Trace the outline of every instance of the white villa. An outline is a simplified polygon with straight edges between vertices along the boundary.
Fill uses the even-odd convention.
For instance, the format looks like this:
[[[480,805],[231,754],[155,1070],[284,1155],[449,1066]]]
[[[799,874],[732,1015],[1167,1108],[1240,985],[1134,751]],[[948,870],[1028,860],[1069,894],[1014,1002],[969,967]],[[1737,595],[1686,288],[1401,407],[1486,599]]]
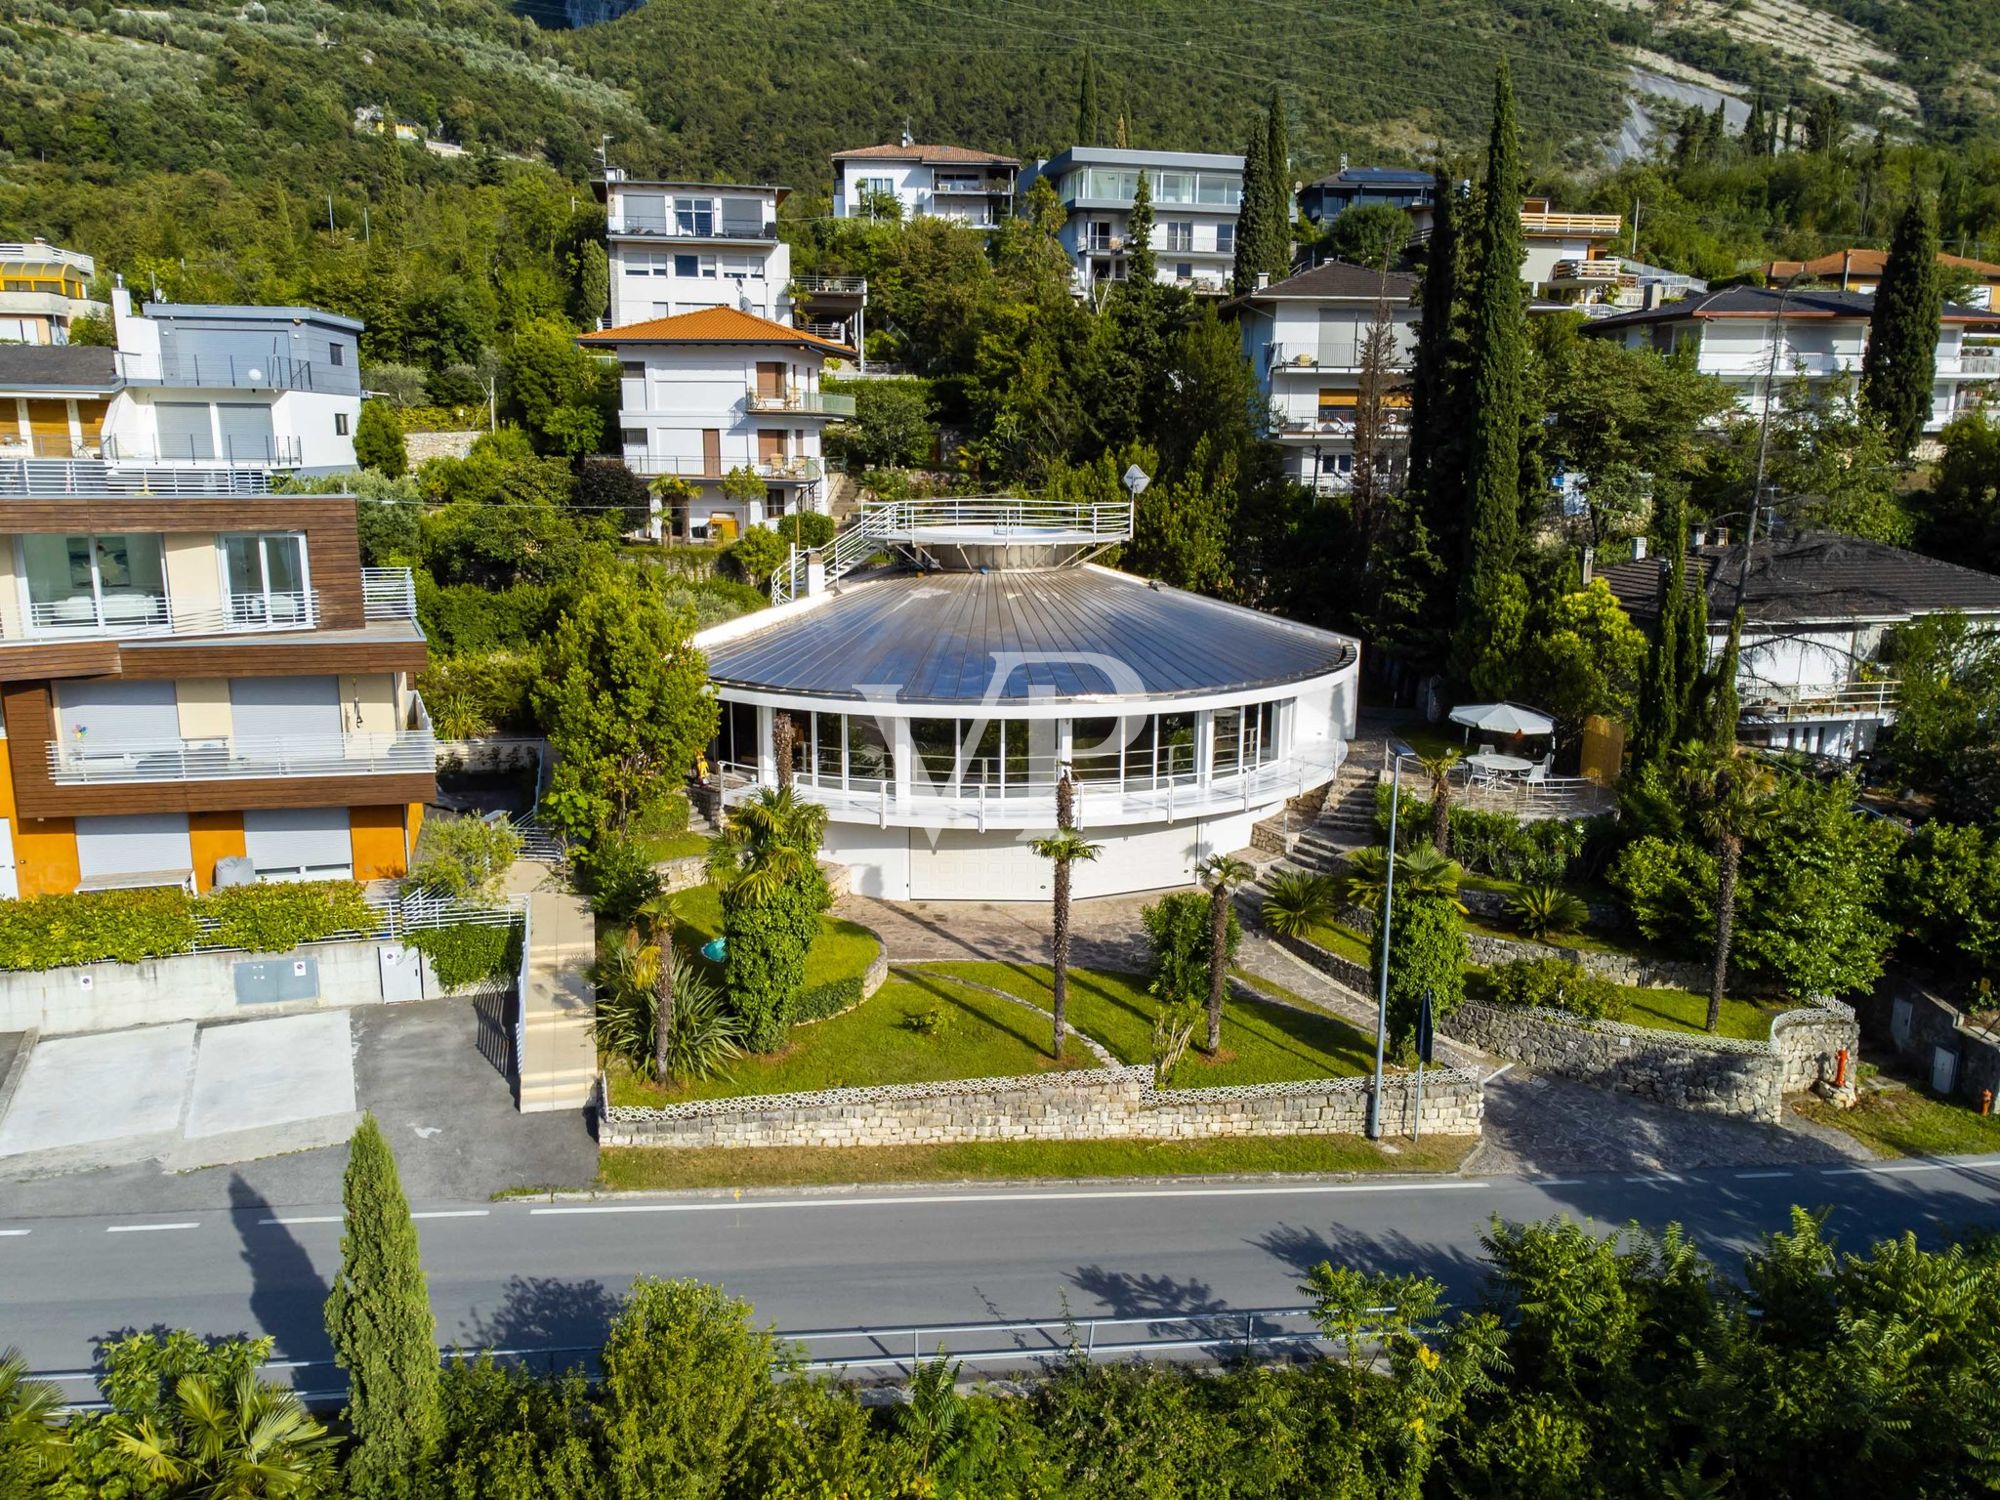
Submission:
[[[1633,348],[1650,347],[1665,353],[1693,348],[1698,370],[1721,377],[1736,390],[1741,407],[1752,414],[1763,410],[1775,354],[1778,392],[1801,377],[1811,385],[1859,377],[1875,300],[1861,293],[1801,288],[1790,291],[1738,286],[1592,322],[1583,331],[1593,336],[1614,338]],[[1924,430],[1934,434],[1960,412],[1983,404],[1986,383],[2000,376],[2000,352],[1966,346],[1968,331],[2000,329],[2000,315],[1977,308],[1946,304],[1936,353],[1932,411]]]
[[[1149,173],[1155,223],[1152,239],[1159,282],[1216,294],[1228,289],[1241,202],[1244,159],[1239,155],[1152,151],[1076,146],[1030,168],[1020,180],[1024,193],[1038,177],[1050,180],[1067,214],[1060,237],[1072,263],[1077,294],[1088,297],[1103,283],[1125,279],[1127,272],[1127,233],[1139,172]]]
[[[916,144],[906,131],[899,144],[886,144],[835,152],[832,157],[834,173],[833,212],[834,218],[869,218],[872,204],[893,197],[904,220],[926,217],[945,219],[984,231],[998,230],[1011,213],[1012,196],[1021,165],[1017,158],[955,146]]]
[[[732,185],[632,180],[613,167],[595,187],[606,208],[611,288],[607,328],[717,307],[740,308],[780,322],[789,322],[790,247],[777,237],[777,210],[790,189],[768,185]]]
[[[149,303],[135,313],[127,288],[111,293],[117,348],[71,345],[0,348],[0,459],[91,465],[143,491],[153,470],[171,470],[156,483],[192,482],[261,492],[275,473],[342,473],[354,467],[353,435],[361,407],[359,352],[361,322],[310,308]],[[58,483],[57,470],[46,470],[40,482]]]
[[[1399,387],[1415,346],[1419,313],[1412,301],[1416,278],[1395,271],[1384,274],[1342,261],[1330,261],[1238,298],[1229,305],[1237,319],[1243,347],[1268,406],[1269,433],[1285,449],[1287,475],[1320,493],[1345,493],[1353,486],[1353,446],[1366,335],[1384,310],[1392,326],[1394,382],[1384,395],[1384,421],[1376,461],[1381,472],[1399,483],[1407,460],[1408,394]]]
[[[1102,852],[1072,870],[1079,897],[1185,885],[1202,857],[1247,846],[1252,826],[1301,792],[1333,780],[1355,727],[1358,642],[1089,564],[1086,558],[1130,535],[1131,507],[992,498],[874,504],[822,554],[802,555],[773,589],[780,604],[697,635],[724,710],[712,758],[728,802],[778,782],[772,731],[776,714],[790,715],[796,732],[792,785],[829,808],[826,857],[851,867],[855,891],[890,899],[1026,900],[1047,894],[1052,873],[1028,841],[1056,829],[1056,783],[1066,768],[1078,789],[1077,824]],[[926,566],[860,572],[882,550]]]
[[[668,532],[691,539],[728,537],[797,510],[825,510],[821,438],[827,420],[854,414],[853,397],[824,394],[819,385],[827,358],[854,359],[853,350],[814,333],[731,307],[711,307],[582,335],[582,346],[617,357],[621,372],[620,421],[622,458],[633,472],[647,477],[678,476],[697,488],[698,499],[670,514],[656,505],[649,532],[656,539]],[[723,483],[732,476],[758,481],[762,492],[754,498],[726,495]]]

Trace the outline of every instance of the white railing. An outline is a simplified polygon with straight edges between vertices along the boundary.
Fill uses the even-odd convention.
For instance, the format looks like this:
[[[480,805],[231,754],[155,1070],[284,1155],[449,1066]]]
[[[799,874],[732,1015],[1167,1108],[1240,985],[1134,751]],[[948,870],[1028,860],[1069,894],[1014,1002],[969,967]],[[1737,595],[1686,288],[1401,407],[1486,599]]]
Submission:
[[[801,456],[776,460],[736,459],[723,458],[713,462],[697,456],[633,454],[628,451],[624,462],[633,473],[643,476],[675,475],[689,478],[719,480],[737,469],[746,469],[759,478],[776,481],[811,482],[824,476],[820,458]]]
[[[803,275],[791,278],[794,289],[806,294],[851,295],[865,294],[868,289],[867,278],[862,276]]]
[[[49,639],[189,634],[275,632],[312,629],[320,622],[317,591],[303,590],[227,596],[218,605],[183,605],[158,595],[111,595],[99,600],[85,595],[57,601],[34,601],[28,606],[28,638]]]
[[[251,439],[224,435],[219,450],[212,440],[191,438],[140,440],[108,435],[102,440],[101,453],[107,462],[124,465],[143,464],[179,467],[205,465],[223,468],[259,467],[296,468],[302,461],[302,444],[296,435],[276,435]]]
[[[353,371],[344,367],[316,366],[312,361],[281,355],[244,356],[232,353],[120,352],[116,356],[118,372],[128,384],[166,385],[176,387],[324,391],[337,394],[357,388]]]
[[[1900,682],[1886,679],[1837,685],[1815,686],[1772,686],[1761,684],[1744,690],[1740,714],[1743,721],[1775,722],[1893,717],[1900,692]]]
[[[236,497],[271,493],[271,470],[261,467],[245,468],[176,466],[154,467],[110,463],[97,459],[0,458],[0,498]]]
[[[0,261],[24,263],[34,265],[62,265],[80,271],[87,277],[95,275],[95,259],[88,254],[44,243],[0,241]]]
[[[1287,434],[1306,434],[1352,438],[1357,427],[1357,408],[1340,408],[1318,413],[1312,416],[1284,415],[1274,423],[1276,431]],[[1408,436],[1410,429],[1410,414],[1407,408],[1384,408],[1380,414],[1379,432],[1382,436],[1399,438]]]
[[[362,568],[364,618],[369,621],[415,620],[417,616],[416,600],[412,570],[408,568]]]
[[[1109,545],[1129,539],[1133,531],[1131,502],[1091,503],[1008,497],[949,497],[865,503],[829,547],[815,550],[825,583],[831,585],[888,547],[919,545],[1002,545],[1039,542],[1084,545]],[[770,592],[774,604],[786,603],[803,593],[815,553],[796,550],[773,575]]]
[[[45,748],[50,778],[58,784],[138,783],[358,775],[431,775],[436,769],[436,742],[427,712],[420,698],[414,702],[409,728],[401,731],[328,735],[224,736],[209,738],[170,738],[93,742],[86,736],[49,743]]]
[[[1617,283],[1626,278],[1621,262],[1613,258],[1590,258],[1586,259],[1567,259],[1556,262],[1551,277],[1551,282]]]
[[[1267,366],[1271,371],[1291,370],[1303,372],[1334,372],[1356,373],[1361,369],[1362,351],[1356,344],[1315,345],[1275,342],[1267,347]],[[1388,366],[1391,372],[1403,372],[1409,368],[1409,351],[1399,346],[1392,351]]]
[[[746,391],[746,408],[753,413],[792,413],[846,417],[853,417],[857,409],[854,396],[793,389],[776,394],[760,393],[753,388]]]
[[[677,219],[628,214],[614,220],[608,229],[611,234],[681,239],[774,241],[778,238],[777,223],[768,220],[755,225],[740,222],[732,223],[711,215],[692,218],[684,225]]]

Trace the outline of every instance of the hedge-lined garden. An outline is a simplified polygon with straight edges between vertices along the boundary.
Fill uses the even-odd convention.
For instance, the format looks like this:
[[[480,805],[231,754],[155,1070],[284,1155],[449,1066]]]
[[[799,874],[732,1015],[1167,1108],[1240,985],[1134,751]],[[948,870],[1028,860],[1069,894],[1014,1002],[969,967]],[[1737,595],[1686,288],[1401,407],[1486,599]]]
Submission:
[[[193,896],[178,887],[49,895],[0,904],[0,971],[36,971],[104,961],[132,963],[186,953],[198,944],[257,952],[283,952],[305,943],[352,933],[372,933],[382,925],[382,913],[366,902],[361,885],[348,881],[251,884]]]

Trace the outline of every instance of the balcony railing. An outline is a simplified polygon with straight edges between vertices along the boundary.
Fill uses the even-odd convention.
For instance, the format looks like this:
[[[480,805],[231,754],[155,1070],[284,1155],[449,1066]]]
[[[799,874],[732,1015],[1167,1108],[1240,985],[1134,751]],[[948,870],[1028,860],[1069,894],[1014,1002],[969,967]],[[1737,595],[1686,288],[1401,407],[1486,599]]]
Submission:
[[[821,460],[811,457],[797,457],[778,460],[724,459],[714,461],[694,456],[634,454],[628,451],[624,460],[631,472],[643,476],[677,476],[692,479],[720,480],[736,469],[747,469],[758,478],[780,483],[817,481],[823,474]]]
[[[746,391],[746,408],[753,413],[774,413],[852,417],[856,411],[856,402],[853,396],[794,389],[775,394],[761,393],[753,388]]]
[[[429,775],[436,769],[436,741],[427,711],[420,698],[414,699],[408,728],[394,732],[161,739],[93,743],[86,738],[46,745],[49,774],[56,784],[92,784],[358,775]]]
[[[1840,685],[1771,686],[1762,684],[1742,689],[1741,720],[1760,723],[1869,718],[1886,720],[1894,716],[1900,692],[1900,682],[1886,679]]]
[[[1618,284],[1626,275],[1619,261],[1613,258],[1561,259],[1554,266],[1551,278],[1552,284],[1568,283],[1585,284]]]
[[[822,775],[809,768],[794,772],[793,785],[801,795],[826,807],[835,822],[972,830],[1055,827],[1055,774],[1052,765],[1016,762],[1018,781],[997,761],[969,761],[954,781],[935,781],[923,776],[905,788],[882,776]],[[1190,765],[1168,773],[1077,782],[1075,804],[1076,824],[1084,828],[1179,820],[1264,807],[1332,780],[1346,756],[1346,745],[1321,743],[1295,755],[1201,778]],[[742,802],[759,785],[756,767],[726,762],[720,769],[726,803]]]
[[[1617,214],[1583,214],[1524,211],[1520,214],[1520,225],[1524,232],[1534,234],[1572,234],[1596,237],[1616,236],[1622,228],[1622,217]]]
[[[1274,343],[1268,346],[1267,363],[1271,371],[1292,370],[1307,373],[1330,372],[1355,373],[1360,369],[1362,353],[1357,344],[1318,345]],[[1389,369],[1396,371],[1406,370],[1409,364],[1409,352],[1399,347],[1390,354]]]
[[[215,605],[187,605],[159,595],[113,594],[100,598],[84,595],[58,600],[30,601],[23,639],[39,641],[143,636],[280,632],[314,629],[321,621],[316,591],[303,590],[227,596]]]
[[[1273,424],[1277,432],[1288,435],[1313,435],[1352,439],[1357,428],[1357,411],[1353,408],[1341,408],[1304,416],[1287,414],[1280,417]],[[1408,409],[1384,409],[1378,429],[1383,437],[1407,438],[1410,428]]]
[[[127,384],[270,390],[324,391],[335,394],[351,393],[356,386],[355,372],[345,367],[320,367],[310,361],[280,355],[248,356],[226,353],[117,353],[117,371]]]
[[[219,447],[209,440],[180,436],[148,440],[107,436],[102,443],[102,456],[107,462],[124,465],[138,464],[183,467],[190,466],[296,468],[302,461],[302,444],[296,435],[276,435],[253,438],[224,436]]]
[[[806,275],[792,277],[792,284],[795,289],[807,295],[819,294],[832,295],[865,295],[868,289],[867,278],[862,276],[840,276]]]
[[[272,473],[264,468],[158,468],[109,464],[101,460],[49,460],[0,458],[0,498],[40,498],[231,497],[270,494]]]
[[[1959,356],[1959,370],[1962,374],[1986,377],[2000,377],[2000,350],[1982,349],[1978,350],[1966,349]]]
[[[697,221],[684,228],[677,220],[628,215],[613,223],[610,230],[613,234],[673,239],[730,240],[761,242],[774,241],[779,237],[775,221],[754,225],[713,220]]]
[[[413,621],[418,617],[412,570],[407,568],[362,568],[364,618],[369,621]]]

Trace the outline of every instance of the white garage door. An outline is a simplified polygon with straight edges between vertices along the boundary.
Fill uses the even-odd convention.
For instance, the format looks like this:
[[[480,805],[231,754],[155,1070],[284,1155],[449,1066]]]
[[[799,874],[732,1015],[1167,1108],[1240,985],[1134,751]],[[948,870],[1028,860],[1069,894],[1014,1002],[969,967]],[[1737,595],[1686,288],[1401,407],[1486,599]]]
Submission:
[[[261,880],[303,880],[352,878],[352,845],[347,807],[322,808],[252,809],[243,813],[247,852]]]
[[[1191,882],[1195,864],[1207,850],[1201,823],[1191,822],[1132,831],[1113,828],[1094,830],[1085,827],[1085,836],[1102,847],[1096,860],[1076,865],[1073,880],[1074,895],[1081,897],[1161,889]]]
[[[337,678],[333,676],[302,676],[274,678],[237,678],[230,685],[234,734],[239,738],[286,739],[302,744],[319,740],[333,749],[343,730]]]
[[[80,876],[84,884],[101,883],[110,877],[140,874],[185,876],[192,868],[188,815],[184,812],[77,817],[75,824]]]
[[[912,899],[1018,901],[1045,900],[1051,891],[1051,872],[1048,862],[1036,856],[1022,837],[1009,832],[943,832],[934,848],[923,830],[910,830],[910,889]]]

